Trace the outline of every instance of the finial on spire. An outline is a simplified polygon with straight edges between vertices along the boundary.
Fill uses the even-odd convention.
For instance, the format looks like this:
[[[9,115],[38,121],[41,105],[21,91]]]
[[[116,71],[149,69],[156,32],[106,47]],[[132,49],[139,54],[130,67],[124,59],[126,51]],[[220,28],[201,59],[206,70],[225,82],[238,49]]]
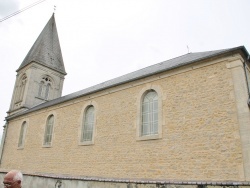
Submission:
[[[54,12],[53,12],[55,15],[56,8],[55,4],[54,6]]]
[[[187,44],[187,48],[189,54],[189,46]]]

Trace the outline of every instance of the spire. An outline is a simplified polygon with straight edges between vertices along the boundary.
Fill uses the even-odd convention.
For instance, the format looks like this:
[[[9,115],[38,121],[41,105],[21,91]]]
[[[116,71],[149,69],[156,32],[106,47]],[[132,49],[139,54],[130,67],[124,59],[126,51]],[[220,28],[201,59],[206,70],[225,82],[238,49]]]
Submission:
[[[54,13],[42,31],[37,39],[28,53],[20,66],[17,71],[24,67],[32,62],[36,62],[37,63],[45,66],[57,71],[66,75],[60,46],[54,15]]]

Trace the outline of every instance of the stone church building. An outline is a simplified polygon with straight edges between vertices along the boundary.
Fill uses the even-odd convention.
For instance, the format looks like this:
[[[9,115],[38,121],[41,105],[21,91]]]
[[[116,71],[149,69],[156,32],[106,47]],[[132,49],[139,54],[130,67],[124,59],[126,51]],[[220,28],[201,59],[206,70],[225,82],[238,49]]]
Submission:
[[[250,112],[249,108],[250,80],[250,67],[249,54],[244,46],[220,50],[186,54],[139,70],[82,90],[65,96],[61,96],[66,73],[60,47],[54,15],[52,16],[17,70],[16,80],[5,126],[1,145],[0,162],[0,182],[5,173],[12,169],[17,169],[22,171],[24,175],[23,187],[115,187],[204,187],[241,186],[250,187]]]

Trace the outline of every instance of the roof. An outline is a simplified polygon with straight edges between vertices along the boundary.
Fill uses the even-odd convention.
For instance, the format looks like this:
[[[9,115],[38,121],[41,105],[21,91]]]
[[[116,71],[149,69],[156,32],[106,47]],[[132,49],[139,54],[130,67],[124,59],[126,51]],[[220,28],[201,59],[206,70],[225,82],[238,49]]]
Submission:
[[[20,66],[17,70],[18,71],[27,65],[34,61],[40,64],[50,68],[61,73],[66,74],[62,55],[60,46],[59,41],[56,24],[54,14],[53,14],[48,22],[31,48]]]
[[[179,67],[210,58],[216,57],[220,55],[223,55],[227,53],[233,53],[239,51],[243,53],[246,57],[250,56],[244,46],[240,46],[240,47],[211,51],[204,52],[190,53],[165,61],[133,72],[124,75],[93,86],[65,96],[43,103],[32,108],[19,114],[15,114],[6,118],[6,119],[10,119],[14,117],[22,115],[39,110],[45,108],[77,98],[82,96],[96,92],[129,82],[150,76],[159,73]]]

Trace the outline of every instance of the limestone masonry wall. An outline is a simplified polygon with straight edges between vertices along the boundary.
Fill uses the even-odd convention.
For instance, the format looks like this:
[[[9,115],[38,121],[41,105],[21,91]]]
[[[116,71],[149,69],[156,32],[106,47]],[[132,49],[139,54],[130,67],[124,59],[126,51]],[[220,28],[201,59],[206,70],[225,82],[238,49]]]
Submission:
[[[9,122],[3,155],[1,169],[19,169],[26,172],[33,172],[59,174],[67,174],[81,176],[89,176],[110,178],[163,179],[192,180],[196,181],[203,180],[217,181],[222,180],[233,180],[244,181],[243,162],[238,120],[231,70],[227,68],[228,59],[221,59],[191,65],[162,73],[143,79],[135,81],[82,97],[13,119]],[[139,93],[145,88],[155,87],[159,88],[162,93],[162,138],[158,139],[140,141],[136,139],[136,130],[138,114],[137,110],[140,97]],[[94,139],[94,145],[79,145],[83,111],[85,106],[90,103],[95,103],[96,121]],[[51,147],[43,147],[44,131],[47,117],[53,113],[55,117],[54,129]],[[23,149],[18,149],[18,141],[21,125],[25,120],[28,124],[25,137],[25,143]]]

